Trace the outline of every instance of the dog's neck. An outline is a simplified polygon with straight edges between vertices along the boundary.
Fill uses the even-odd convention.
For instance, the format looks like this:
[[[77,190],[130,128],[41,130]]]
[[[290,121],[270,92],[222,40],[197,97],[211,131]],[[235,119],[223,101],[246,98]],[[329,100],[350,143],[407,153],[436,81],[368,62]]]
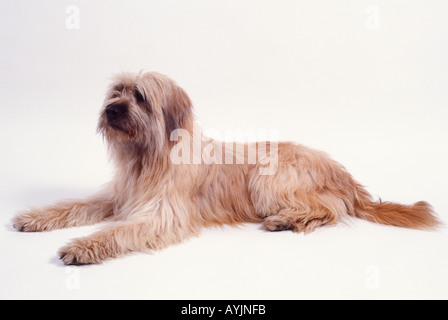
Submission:
[[[146,144],[133,141],[124,142],[114,141],[108,144],[108,146],[110,157],[116,168],[118,176],[131,176],[137,179],[145,179],[149,178],[154,179],[159,179],[171,169],[173,165],[170,159],[170,153],[173,142],[167,141],[161,145],[162,144],[154,144],[150,143]]]
[[[163,180],[163,176],[166,176],[169,170],[172,170],[174,165],[171,160],[170,156],[173,146],[177,144],[176,134],[169,134],[171,135],[162,136],[148,135],[150,139],[140,141],[136,140],[120,141],[118,140],[108,141],[108,148],[110,157],[116,168],[117,172],[117,176],[131,176],[136,179],[151,179]],[[181,132],[187,135],[193,139],[198,135],[200,136],[195,138],[201,139],[202,131],[199,124],[191,117],[183,124],[183,128],[179,128]]]

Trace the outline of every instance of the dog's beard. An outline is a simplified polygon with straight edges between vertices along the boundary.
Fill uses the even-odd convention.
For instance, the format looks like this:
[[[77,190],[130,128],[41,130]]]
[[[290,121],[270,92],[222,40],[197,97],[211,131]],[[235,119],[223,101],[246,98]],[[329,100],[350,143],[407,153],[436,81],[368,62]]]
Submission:
[[[98,132],[109,142],[114,142],[114,141],[123,143],[135,141],[138,133],[135,124],[128,120],[122,120],[118,122],[110,121],[103,115],[100,119],[98,127]]]
[[[106,134],[106,138],[110,141],[117,141],[123,143],[127,142],[131,142],[135,140],[134,135],[125,130],[118,127],[112,126],[111,126],[107,129]]]

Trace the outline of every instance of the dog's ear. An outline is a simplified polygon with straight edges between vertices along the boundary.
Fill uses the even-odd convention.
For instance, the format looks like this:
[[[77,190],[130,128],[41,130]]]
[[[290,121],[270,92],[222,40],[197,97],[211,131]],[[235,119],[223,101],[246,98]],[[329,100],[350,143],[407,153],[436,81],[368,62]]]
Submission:
[[[190,99],[183,89],[175,85],[170,94],[166,100],[166,104],[162,111],[164,115],[166,132],[169,140],[172,131],[182,128],[183,130],[191,122],[192,112],[192,105]]]

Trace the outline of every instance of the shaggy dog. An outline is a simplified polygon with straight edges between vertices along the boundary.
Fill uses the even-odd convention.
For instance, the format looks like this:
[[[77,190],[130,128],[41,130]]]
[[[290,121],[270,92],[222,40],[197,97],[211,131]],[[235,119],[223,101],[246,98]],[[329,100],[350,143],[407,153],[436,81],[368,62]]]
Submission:
[[[355,217],[382,224],[421,229],[431,229],[438,224],[430,205],[423,201],[408,205],[377,201],[339,164],[324,153],[293,143],[265,143],[265,154],[254,158],[250,156],[251,147],[259,148],[261,144],[220,143],[214,140],[204,138],[200,132],[199,143],[194,148],[181,132],[186,132],[197,138],[191,102],[185,91],[169,78],[156,72],[134,74],[128,73],[117,75],[108,91],[99,119],[98,130],[104,137],[116,168],[115,177],[100,192],[84,200],[64,201],[42,208],[33,208],[17,215],[12,222],[18,231],[33,232],[93,224],[108,220],[113,222],[89,236],[75,239],[59,250],[60,260],[69,265],[94,264],[132,252],[150,251],[163,248],[197,234],[203,227],[226,224],[232,225],[249,222],[260,223],[269,231],[292,230],[296,232],[310,232],[320,226],[334,224],[344,218]],[[266,159],[274,156],[276,162],[275,173],[261,174],[266,167]],[[207,147],[215,161],[197,161],[197,155],[205,152]],[[173,161],[173,148],[177,148],[174,156],[181,156],[184,161]],[[230,161],[223,161],[226,151],[232,151]]]

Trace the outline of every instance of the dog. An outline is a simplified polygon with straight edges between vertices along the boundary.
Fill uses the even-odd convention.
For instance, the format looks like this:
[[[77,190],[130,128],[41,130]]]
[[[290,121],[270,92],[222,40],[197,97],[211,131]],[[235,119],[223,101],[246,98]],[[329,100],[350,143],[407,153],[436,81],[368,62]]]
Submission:
[[[227,224],[261,223],[267,231],[289,230],[307,233],[321,226],[331,225],[352,216],[381,224],[418,229],[433,229],[440,223],[430,205],[422,201],[409,205],[374,200],[367,190],[352,177],[341,164],[331,159],[327,154],[298,144],[287,142],[265,142],[265,153],[254,158],[249,151],[260,147],[262,143],[224,143],[211,139],[205,139],[202,133],[195,132],[195,122],[191,100],[184,90],[167,76],[155,72],[139,73],[123,73],[115,76],[109,88],[100,113],[98,131],[107,143],[108,151],[116,169],[114,178],[96,194],[84,200],[67,200],[42,208],[32,208],[13,217],[13,227],[22,232],[37,232],[99,223],[105,221],[111,221],[90,236],[74,239],[58,251],[59,257],[67,265],[99,264],[108,259],[119,257],[134,252],[150,252],[161,249],[196,235],[205,227]],[[275,170],[268,174],[262,172],[266,167],[266,159],[271,156],[276,160]],[[214,151],[207,153],[214,159],[223,161],[205,161],[196,157],[211,147]],[[185,131],[201,142],[192,147],[184,135]],[[223,158],[229,150],[233,151],[229,165]],[[173,161],[173,153],[185,161]]]

